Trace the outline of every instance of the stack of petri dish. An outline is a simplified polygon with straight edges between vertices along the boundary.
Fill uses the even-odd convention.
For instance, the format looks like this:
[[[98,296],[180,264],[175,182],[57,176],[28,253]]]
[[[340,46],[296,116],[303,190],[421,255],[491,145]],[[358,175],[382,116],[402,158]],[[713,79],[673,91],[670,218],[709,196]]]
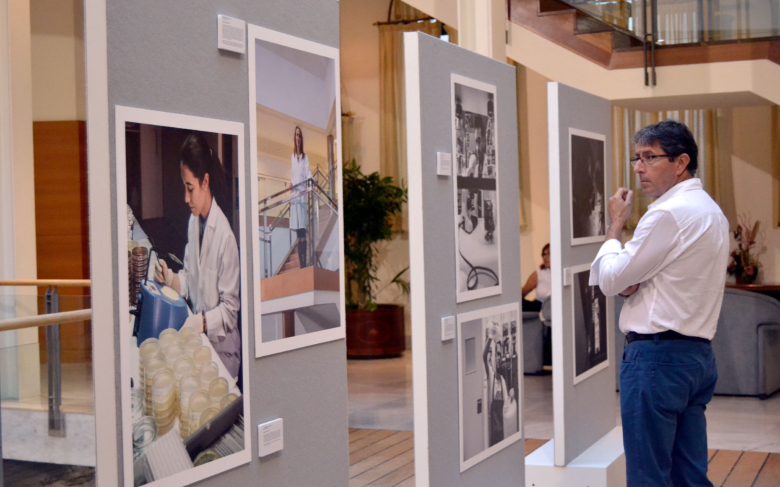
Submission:
[[[187,355],[193,358],[193,354],[195,350],[202,346],[201,336],[197,334],[193,334],[184,342]]]
[[[180,378],[179,385],[180,428],[181,438],[187,438],[191,432],[189,424],[189,407],[191,396],[200,389],[200,377],[191,371]],[[193,431],[198,428],[196,424],[192,429]]]
[[[158,435],[161,436],[168,432],[173,426],[177,414],[176,399],[174,389],[174,385],[175,381],[173,371],[166,368],[155,374],[153,379],[152,392],[153,414],[158,426]]]
[[[175,341],[178,341],[178,331],[172,328],[169,328],[162,331],[159,336],[159,341],[160,347],[163,351],[171,344]]]
[[[178,337],[180,341],[184,344],[186,344],[188,339],[195,334],[194,330],[192,326],[182,326],[178,332]]]
[[[194,349],[192,357],[193,358],[195,370],[198,372],[200,371],[202,365],[206,362],[211,361],[212,356],[211,349],[206,346],[202,345],[195,349]],[[208,384],[205,385],[208,386]]]
[[[190,396],[189,403],[189,421],[190,429],[189,433],[192,434],[200,426],[202,413],[210,407],[210,400],[207,391],[199,389]]]
[[[145,360],[150,356],[156,354],[160,352],[160,348],[158,339],[154,338],[147,338],[139,347],[139,383],[142,384],[144,383],[144,373],[143,369]]]
[[[155,419],[149,416],[145,416],[137,423],[133,427],[133,456],[134,460],[140,457],[153,442],[157,439],[158,433],[157,425]]]
[[[180,341],[176,340],[169,345],[164,349],[164,353],[169,367],[173,368],[175,361],[181,357],[186,356],[186,352],[184,346]]]
[[[161,353],[157,353],[146,358],[146,360],[143,365],[145,409],[145,415],[149,416],[153,414],[152,407],[152,391],[153,379],[155,375],[162,370],[167,368],[167,363],[163,354]]]
[[[219,410],[222,399],[228,394],[228,383],[226,379],[222,377],[217,377],[211,381],[208,389],[211,402],[211,406]]]
[[[219,376],[219,369],[217,365],[214,361],[209,360],[203,363],[200,367],[200,372],[201,386],[207,391],[212,381]]]

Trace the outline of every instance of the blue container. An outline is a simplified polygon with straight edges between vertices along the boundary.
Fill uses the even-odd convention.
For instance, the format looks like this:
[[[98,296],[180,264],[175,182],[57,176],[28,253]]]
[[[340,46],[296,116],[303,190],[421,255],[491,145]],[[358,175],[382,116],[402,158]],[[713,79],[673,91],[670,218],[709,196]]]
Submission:
[[[169,328],[179,330],[186,320],[189,314],[186,301],[177,293],[175,301],[164,294],[163,289],[168,287],[149,280],[141,284],[141,292],[139,297],[136,318],[139,322],[138,326],[137,341],[138,345],[148,338],[158,338],[162,331]]]

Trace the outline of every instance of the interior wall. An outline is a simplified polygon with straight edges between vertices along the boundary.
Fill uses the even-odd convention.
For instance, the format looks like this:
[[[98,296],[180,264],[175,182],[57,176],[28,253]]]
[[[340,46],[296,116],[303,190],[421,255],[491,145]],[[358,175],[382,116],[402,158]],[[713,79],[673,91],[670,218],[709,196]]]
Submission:
[[[768,283],[777,283],[780,278],[780,229],[773,220],[775,212],[773,206],[773,184],[777,184],[772,165],[772,107],[765,106],[743,107],[724,110],[728,119],[720,136],[731,139],[721,146],[721,163],[730,162],[737,216],[748,217],[753,221],[760,221],[766,247],[766,251],[760,255],[760,260],[763,265],[759,272],[759,282]],[[732,229],[740,222],[730,221]],[[737,246],[732,238],[732,247]]]
[[[520,124],[520,135],[519,148],[521,155],[521,164],[523,187],[522,192],[527,224],[520,232],[521,246],[521,281],[524,283],[542,262],[541,255],[542,249],[550,240],[548,136],[547,113],[547,83],[549,79],[522,65],[517,72],[521,79]],[[530,300],[535,299],[535,291],[525,298]]]
[[[30,17],[32,59],[33,121],[43,121],[86,120],[85,85],[83,0],[30,0],[31,19]]]

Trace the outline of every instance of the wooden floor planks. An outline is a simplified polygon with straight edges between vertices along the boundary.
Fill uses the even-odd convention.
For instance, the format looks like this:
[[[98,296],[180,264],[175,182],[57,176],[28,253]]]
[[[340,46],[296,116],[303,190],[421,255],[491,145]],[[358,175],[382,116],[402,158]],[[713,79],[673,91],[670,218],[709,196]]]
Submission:
[[[414,487],[414,459],[413,436],[412,432],[397,432],[377,430],[350,429],[350,487]],[[708,475],[715,487],[780,487],[780,454],[775,454],[721,450],[708,450],[709,470]],[[544,444],[549,440],[526,439],[525,444],[526,456]]]

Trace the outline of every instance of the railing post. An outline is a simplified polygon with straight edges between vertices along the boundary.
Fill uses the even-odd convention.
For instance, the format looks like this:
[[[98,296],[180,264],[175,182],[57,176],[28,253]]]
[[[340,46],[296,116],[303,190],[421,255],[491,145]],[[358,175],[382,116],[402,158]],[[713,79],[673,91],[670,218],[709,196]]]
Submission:
[[[264,254],[265,267],[264,272],[264,278],[269,277],[269,272],[270,266],[272,261],[270,256],[271,248],[271,240],[272,236],[268,229],[267,214],[267,210],[263,210],[263,221],[264,233],[267,237],[266,238],[267,242],[263,241],[266,248]]]
[[[51,325],[46,328],[47,348],[48,394],[48,414],[49,436],[62,437],[66,436],[64,417],[61,410],[62,401],[60,347],[59,324]],[[57,292],[56,285],[48,288],[46,294],[46,314],[59,313],[59,296]]]

